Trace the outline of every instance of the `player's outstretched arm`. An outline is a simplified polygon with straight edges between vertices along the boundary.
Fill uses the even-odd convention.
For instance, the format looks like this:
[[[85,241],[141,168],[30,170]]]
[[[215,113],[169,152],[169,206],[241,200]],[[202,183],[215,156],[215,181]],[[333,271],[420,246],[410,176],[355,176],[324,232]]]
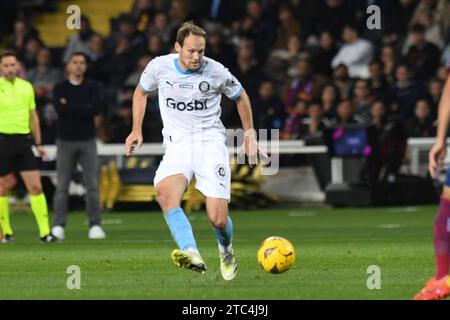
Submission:
[[[436,176],[436,171],[443,166],[443,162],[445,158],[447,151],[446,142],[446,138],[450,120],[450,77],[449,77],[444,88],[442,96],[440,101],[438,113],[438,128],[436,142],[429,154],[429,172],[434,179]]]
[[[131,155],[134,151],[136,147],[138,148],[142,145],[143,141],[142,132],[142,125],[145,113],[146,106],[147,102],[147,98],[148,94],[141,89],[140,85],[138,85],[135,90],[133,97],[132,114],[133,120],[133,124],[132,131],[126,140],[125,145],[126,143],[127,156]]]
[[[254,128],[253,122],[252,111],[250,100],[245,90],[242,90],[240,97],[236,100],[238,112],[240,117],[245,136],[244,137],[244,149],[249,159],[250,166],[257,164],[257,158],[259,152],[263,157],[268,158],[268,156],[259,150],[259,149],[256,137],[256,132]]]

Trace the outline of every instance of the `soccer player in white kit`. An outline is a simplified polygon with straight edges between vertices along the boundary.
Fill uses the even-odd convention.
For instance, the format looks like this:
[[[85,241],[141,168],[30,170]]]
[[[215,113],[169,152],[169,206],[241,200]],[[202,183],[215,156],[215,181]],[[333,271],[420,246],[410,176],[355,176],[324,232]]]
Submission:
[[[221,109],[220,102],[223,93],[236,103],[244,131],[244,149],[251,165],[256,163],[259,150],[253,125],[252,112],[249,98],[239,82],[222,64],[204,56],[206,40],[206,32],[191,22],[186,22],[178,29],[175,47],[176,53],[154,58],[147,66],[133,95],[133,129],[126,140],[127,156],[134,152],[135,146],[139,148],[143,142],[141,129],[145,111],[148,92],[158,89],[160,110],[163,123],[163,143],[165,152],[154,179],[159,203],[173,238],[179,247],[172,252],[172,258],[177,266],[204,273],[207,268],[199,252],[190,223],[180,206],[182,197],[193,177],[196,181],[196,187],[206,198],[206,210],[218,242],[221,274],[226,281],[236,278],[237,263],[232,246],[233,230],[232,221],[228,214],[228,203],[230,199],[230,185],[231,181],[228,150],[225,143],[225,128],[220,119]]]

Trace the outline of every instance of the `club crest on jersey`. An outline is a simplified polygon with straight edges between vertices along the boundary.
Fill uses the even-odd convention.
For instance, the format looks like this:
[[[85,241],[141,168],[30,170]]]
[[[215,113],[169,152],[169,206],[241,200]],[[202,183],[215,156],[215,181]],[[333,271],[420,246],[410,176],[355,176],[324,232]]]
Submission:
[[[203,81],[199,83],[199,90],[204,93],[204,92],[208,92],[210,88],[210,84],[206,81]]]
[[[219,179],[224,180],[226,179],[227,175],[227,171],[224,165],[220,164],[216,166],[216,174]]]

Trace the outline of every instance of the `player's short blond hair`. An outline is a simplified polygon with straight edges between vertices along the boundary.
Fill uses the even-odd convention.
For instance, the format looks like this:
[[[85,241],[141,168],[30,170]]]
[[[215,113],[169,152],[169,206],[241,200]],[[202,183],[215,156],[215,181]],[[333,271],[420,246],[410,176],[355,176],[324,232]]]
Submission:
[[[176,42],[180,44],[180,46],[183,46],[185,38],[189,36],[191,34],[198,36],[202,36],[206,41],[206,31],[202,28],[198,26],[192,21],[188,21],[183,23],[180,27],[177,32]]]

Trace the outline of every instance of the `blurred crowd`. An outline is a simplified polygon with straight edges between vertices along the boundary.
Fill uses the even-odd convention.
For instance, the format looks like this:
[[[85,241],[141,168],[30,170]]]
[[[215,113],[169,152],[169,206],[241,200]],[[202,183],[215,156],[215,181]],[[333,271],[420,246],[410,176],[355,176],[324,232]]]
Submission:
[[[104,142],[123,143],[131,128],[132,94],[146,65],[155,57],[171,52],[178,26],[186,20],[193,20],[208,31],[206,55],[224,64],[241,82],[251,98],[256,129],[280,128],[282,139],[319,139],[324,129],[335,124],[363,124],[371,128],[371,139],[383,139],[383,133],[394,125],[405,137],[429,137],[435,135],[438,104],[450,67],[450,2],[446,0],[189,0],[136,0],[132,8],[111,21],[112,32],[105,37],[99,34],[92,27],[88,17],[82,16],[80,30],[68,39],[65,48],[48,48],[36,30],[25,20],[14,21],[13,33],[5,42],[5,47],[18,53],[23,64],[21,75],[34,85],[45,144],[54,143],[56,114],[51,98],[53,86],[64,78],[64,63],[73,52],[84,52],[89,59],[88,77],[101,84],[102,108],[102,122],[99,136]],[[162,141],[160,132],[162,125],[158,109],[157,92],[149,96],[143,135],[146,142]],[[240,127],[237,110],[230,101],[224,98],[222,117],[225,127]],[[370,30],[366,23],[370,15],[366,13],[367,6],[375,4],[381,8],[381,29]]]

